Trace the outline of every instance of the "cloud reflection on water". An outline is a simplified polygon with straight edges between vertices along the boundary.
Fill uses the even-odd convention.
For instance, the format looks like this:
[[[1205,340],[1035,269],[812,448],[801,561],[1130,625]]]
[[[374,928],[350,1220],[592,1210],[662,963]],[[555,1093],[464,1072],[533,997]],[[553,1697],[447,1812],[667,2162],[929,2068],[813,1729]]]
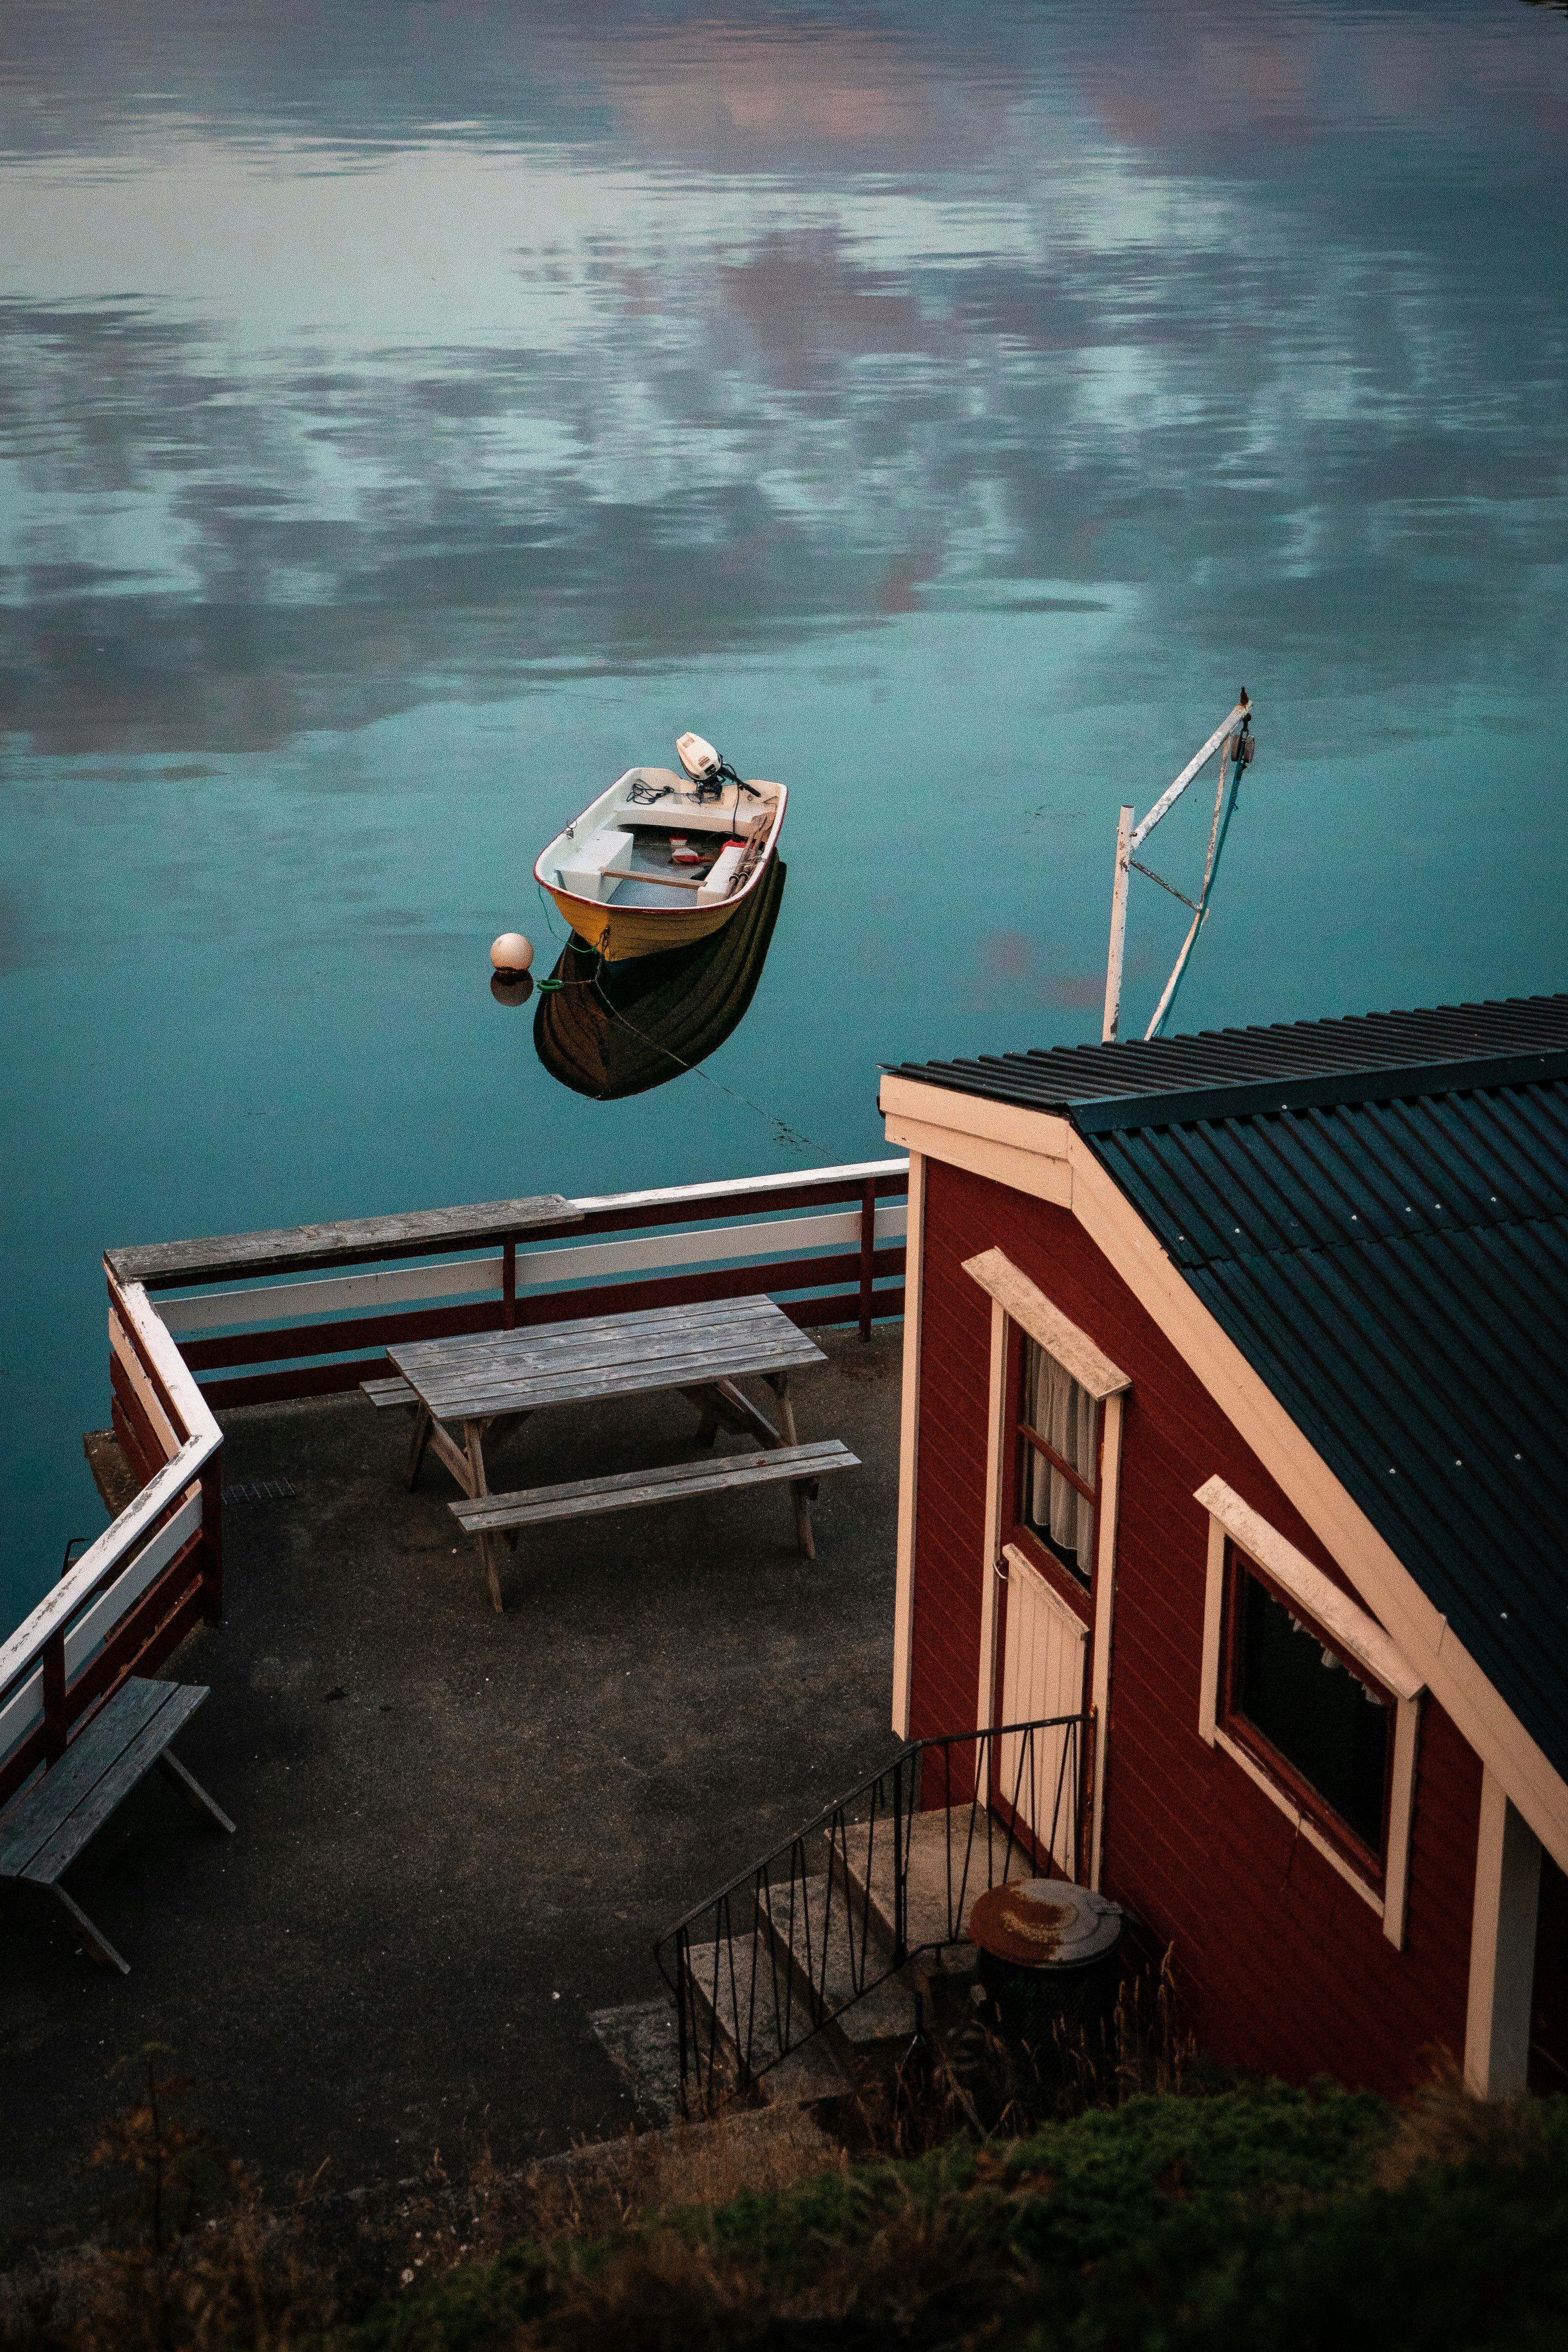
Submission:
[[[21,19],[9,193],[39,223],[112,173],[114,214],[93,231],[111,279],[85,298],[91,252],[55,284],[39,252],[0,312],[0,448],[11,484],[1,634],[13,730],[39,753],[192,754],[267,748],[306,730],[350,728],[433,698],[498,698],[564,674],[661,666],[988,598],[1011,581],[1044,612],[1133,589],[1134,615],[1082,692],[1135,696],[1145,667],[1249,640],[1276,647],[1301,692],[1425,688],[1440,706],[1467,682],[1560,672],[1567,406],[1558,296],[1568,244],[1527,135],[1568,92],[1568,40],[1543,54],[1539,19],[1392,9],[1375,21],[1251,7],[1009,12],[904,8],[838,23],[781,12],[703,27],[630,10],[527,16],[496,5],[399,10],[372,54],[353,8],[234,12],[101,8],[78,0]]]

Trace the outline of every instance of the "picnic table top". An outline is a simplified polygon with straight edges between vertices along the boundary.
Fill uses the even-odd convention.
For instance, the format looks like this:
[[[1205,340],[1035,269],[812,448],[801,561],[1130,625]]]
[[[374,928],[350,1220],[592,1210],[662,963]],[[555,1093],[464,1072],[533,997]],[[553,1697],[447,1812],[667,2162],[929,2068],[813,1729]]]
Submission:
[[[747,1372],[776,1373],[827,1360],[821,1350],[770,1299],[754,1297],[535,1325],[522,1329],[389,1346],[387,1354],[437,1421],[476,1419],[555,1403],[697,1385]]]

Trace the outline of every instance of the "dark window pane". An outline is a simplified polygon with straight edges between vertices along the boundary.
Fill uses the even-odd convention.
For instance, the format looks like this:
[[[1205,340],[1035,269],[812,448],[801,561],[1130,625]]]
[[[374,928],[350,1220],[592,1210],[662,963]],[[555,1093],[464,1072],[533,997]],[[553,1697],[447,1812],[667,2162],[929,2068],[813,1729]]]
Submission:
[[[1287,1608],[1244,1570],[1237,1583],[1240,1615],[1235,1706],[1373,1853],[1382,1855],[1388,1705],[1326,1652],[1319,1637],[1295,1622]]]

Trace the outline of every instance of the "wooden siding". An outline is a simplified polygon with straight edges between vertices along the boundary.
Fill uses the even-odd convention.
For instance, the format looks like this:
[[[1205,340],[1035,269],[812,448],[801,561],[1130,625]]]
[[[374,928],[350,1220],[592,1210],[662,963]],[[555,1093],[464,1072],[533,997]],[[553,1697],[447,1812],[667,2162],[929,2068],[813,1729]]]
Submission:
[[[1321,2070],[1395,2094],[1406,2090],[1434,2045],[1462,2053],[1481,1766],[1441,1707],[1427,1699],[1420,1734],[1406,1949],[1396,1951],[1370,1909],[1227,1756],[1206,1746],[1198,1731],[1207,1519],[1193,1495],[1216,1472],[1340,1586],[1349,1583],[1135,1297],[1068,1212],[932,1160],[926,1202],[911,1737],[922,1738],[970,1727],[978,1672],[990,1299],[961,1269],[964,1259],[998,1246],[1130,1376],[1123,1446],[1103,1884],[1175,1949],[1195,2031],[1214,2057],[1303,2080]]]

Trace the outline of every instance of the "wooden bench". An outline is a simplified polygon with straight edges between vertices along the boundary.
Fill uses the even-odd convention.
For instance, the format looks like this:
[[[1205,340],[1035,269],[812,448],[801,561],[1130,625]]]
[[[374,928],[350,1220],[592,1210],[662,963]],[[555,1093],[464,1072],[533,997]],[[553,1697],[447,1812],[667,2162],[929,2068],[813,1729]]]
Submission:
[[[149,1769],[156,1766],[190,1801],[220,1829],[233,1834],[235,1826],[169,1749],[169,1744],[209,1695],[208,1688],[131,1677],[77,1734],[60,1759],[0,1816],[0,1876],[43,1885],[59,1901],[99,1964],[129,1974],[129,1965],[58,1883],[63,1873]]]
[[[821,1475],[859,1465],[859,1459],[836,1439],[720,1456],[454,1502],[448,1506],[465,1532],[486,1538],[504,1534],[511,1539],[522,1528],[787,1480],[795,1490],[800,1549],[812,1558],[808,1502]]]

